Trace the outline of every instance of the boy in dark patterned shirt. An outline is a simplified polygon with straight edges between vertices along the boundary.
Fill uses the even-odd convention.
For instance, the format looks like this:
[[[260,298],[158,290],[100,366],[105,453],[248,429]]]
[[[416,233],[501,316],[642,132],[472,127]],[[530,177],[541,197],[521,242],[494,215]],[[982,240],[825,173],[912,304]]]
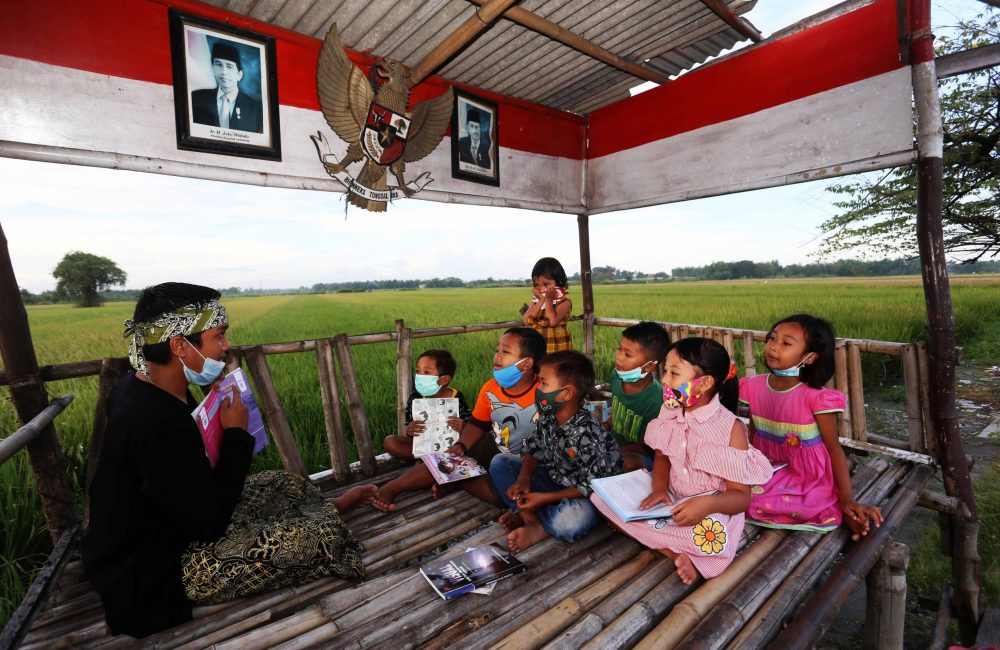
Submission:
[[[539,364],[539,384],[535,394],[540,416],[535,431],[523,441],[522,458],[505,454],[494,456],[488,473],[498,493],[514,515],[504,518],[510,550],[518,553],[550,535],[568,542],[576,541],[591,530],[601,518],[589,500],[591,479],[622,473],[623,461],[613,434],[605,430],[593,413],[583,407],[583,401],[596,382],[593,363],[584,355],[572,349],[548,354]]]

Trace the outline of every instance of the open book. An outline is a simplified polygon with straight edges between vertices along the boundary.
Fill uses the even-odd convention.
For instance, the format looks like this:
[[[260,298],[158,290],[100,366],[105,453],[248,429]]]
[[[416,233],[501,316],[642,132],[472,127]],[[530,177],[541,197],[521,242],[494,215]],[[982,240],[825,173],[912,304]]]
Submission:
[[[442,452],[456,443],[460,433],[448,425],[449,417],[459,417],[459,400],[455,398],[419,398],[412,401],[412,415],[415,421],[424,421],[426,430],[413,438],[413,457],[421,457],[429,453]]]
[[[441,452],[434,452],[420,457],[438,484],[445,484],[483,475],[487,472],[470,456],[458,456]]]
[[[663,504],[644,510],[639,509],[640,504],[652,491],[652,475],[645,468],[620,475],[595,479],[591,481],[591,487],[617,515],[622,521],[630,521],[646,519],[671,518],[673,507],[694,497],[717,494],[717,491],[708,491],[676,500],[670,505]]]
[[[462,594],[470,592],[523,571],[526,567],[515,556],[494,543],[489,545],[472,548],[460,555],[448,560],[437,559],[420,566],[420,572],[442,598],[447,600]]]
[[[230,387],[235,385],[248,413],[247,431],[255,438],[254,455],[269,444],[260,412],[252,391],[241,367],[228,374],[220,383],[218,388],[211,391],[192,413],[203,439],[207,456],[211,467],[215,467],[219,458],[223,432],[219,410],[222,400],[230,398]]]

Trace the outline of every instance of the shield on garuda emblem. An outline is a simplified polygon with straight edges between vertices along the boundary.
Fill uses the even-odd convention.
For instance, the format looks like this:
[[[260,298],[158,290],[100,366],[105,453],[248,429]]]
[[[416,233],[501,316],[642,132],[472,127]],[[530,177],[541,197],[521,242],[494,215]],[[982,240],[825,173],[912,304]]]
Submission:
[[[411,119],[371,102],[362,138],[362,146],[366,154],[373,160],[381,165],[388,165],[401,158],[404,152]]]

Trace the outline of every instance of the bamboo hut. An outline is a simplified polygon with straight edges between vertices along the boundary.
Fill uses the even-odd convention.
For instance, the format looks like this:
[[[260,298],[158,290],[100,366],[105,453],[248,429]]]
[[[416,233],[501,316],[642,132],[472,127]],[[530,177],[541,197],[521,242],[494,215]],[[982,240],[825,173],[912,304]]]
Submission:
[[[335,21],[355,63],[367,68],[376,56],[393,56],[412,68],[412,101],[434,97],[453,84],[497,103],[500,119],[497,148],[504,165],[497,186],[473,185],[451,176],[448,138],[416,166],[437,178],[417,199],[544,210],[576,216],[580,244],[585,350],[592,354],[596,327],[625,327],[630,321],[598,314],[593,298],[588,228],[590,215],[915,163],[919,178],[918,233],[929,326],[928,343],[839,340],[835,386],[849,395],[850,410],[840,423],[842,444],[863,454],[852,477],[856,494],[883,505],[887,523],[862,542],[848,547],[846,535],[748,530],[733,570],[708,583],[685,587],[666,562],[602,526],[573,546],[548,539],[522,554],[530,573],[499,584],[490,599],[442,602],[424,584],[411,561],[466,534],[465,545],[501,538],[495,509],[458,493],[433,503],[424,495],[407,496],[400,515],[356,511],[347,520],[365,546],[369,579],[359,585],[328,579],[197,611],[194,621],[142,641],[158,647],[669,647],[758,647],[772,643],[805,648],[817,640],[847,596],[865,579],[877,612],[868,618],[868,637],[878,647],[901,647],[900,594],[905,594],[906,550],[891,541],[901,522],[916,505],[940,511],[944,543],[953,563],[953,613],[970,633],[978,620],[977,514],[955,408],[955,334],[941,230],[942,134],[928,0],[851,0],[765,38],[744,18],[755,0],[566,3],[555,0],[436,0],[427,2],[274,0],[42,0],[0,4],[0,156],[149,172],[241,183],[344,192],[317,161],[309,135],[328,131],[314,90],[321,40]],[[48,401],[45,382],[98,375],[101,387],[89,460],[100,446],[103,399],[127,367],[121,358],[39,367],[4,238],[0,243],[0,384],[8,386],[23,427],[0,442],[0,462],[26,447],[55,549],[0,638],[0,647],[130,647],[134,640],[108,636],[99,599],[83,577],[77,551],[82,521],[63,464],[53,419],[71,398]],[[168,23],[171,9],[275,38],[280,159],[227,156],[179,148]],[[413,339],[507,327],[500,322],[427,329],[400,321],[392,332],[266,344],[235,350],[231,362],[248,368],[285,469],[307,474],[269,371],[268,357],[281,354],[315,354],[330,454],[330,470],[309,477],[331,495],[372,476],[389,477],[401,469],[374,449],[352,355],[356,345],[395,341],[401,408]],[[861,377],[864,354],[900,356],[906,381],[907,443],[868,433]],[[751,374],[765,332],[687,323],[664,323],[673,338],[697,334],[719,339]],[[673,80],[669,77],[748,38],[755,43]],[[359,458],[350,462],[341,405],[345,405]],[[957,74],[985,62],[951,59],[946,74]],[[637,78],[661,84],[657,89],[629,98]],[[945,496],[924,490],[937,471],[944,480]],[[816,582],[844,554],[821,587]],[[941,621],[952,615],[943,597]],[[347,147],[331,137],[337,156]]]

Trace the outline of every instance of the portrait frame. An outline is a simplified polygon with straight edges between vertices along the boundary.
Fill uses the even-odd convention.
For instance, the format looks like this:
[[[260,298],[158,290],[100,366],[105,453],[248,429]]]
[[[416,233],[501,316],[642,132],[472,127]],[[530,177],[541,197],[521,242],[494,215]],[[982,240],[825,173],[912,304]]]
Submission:
[[[177,146],[181,150],[281,161],[280,125],[277,86],[276,44],[273,37],[234,27],[195,15],[171,9],[169,15]],[[227,109],[229,126],[222,126],[224,105]],[[221,90],[232,85],[238,92]],[[221,52],[227,54],[227,58],[212,56]],[[228,58],[239,58],[238,62],[228,62]]]
[[[451,128],[452,149],[451,153],[453,178],[494,186],[500,186],[498,144],[498,107],[497,103],[464,91],[456,87],[454,91],[454,105]],[[479,119],[480,137],[476,152],[472,151],[473,137],[469,135],[467,127],[470,110]]]

